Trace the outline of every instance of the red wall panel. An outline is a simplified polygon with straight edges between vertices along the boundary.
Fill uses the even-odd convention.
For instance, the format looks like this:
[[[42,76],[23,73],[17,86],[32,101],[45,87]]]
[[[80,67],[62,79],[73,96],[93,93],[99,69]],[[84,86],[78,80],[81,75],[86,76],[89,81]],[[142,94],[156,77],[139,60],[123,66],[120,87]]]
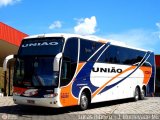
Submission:
[[[156,55],[155,57],[156,63],[156,67],[160,67],[160,55]]]
[[[8,42],[17,46],[19,46],[21,42],[21,41],[24,37],[28,36],[28,35],[17,30],[1,22],[0,23],[0,39]]]

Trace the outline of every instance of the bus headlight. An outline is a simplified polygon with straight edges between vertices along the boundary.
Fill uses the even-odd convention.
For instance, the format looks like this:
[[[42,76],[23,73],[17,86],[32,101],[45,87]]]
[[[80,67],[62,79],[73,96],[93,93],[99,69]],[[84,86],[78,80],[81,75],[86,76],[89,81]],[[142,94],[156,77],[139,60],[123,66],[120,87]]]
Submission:
[[[13,95],[18,96],[20,96],[22,94],[15,92],[14,91]]]
[[[44,95],[44,98],[52,98],[57,96],[59,94],[55,93],[53,94],[48,94]]]

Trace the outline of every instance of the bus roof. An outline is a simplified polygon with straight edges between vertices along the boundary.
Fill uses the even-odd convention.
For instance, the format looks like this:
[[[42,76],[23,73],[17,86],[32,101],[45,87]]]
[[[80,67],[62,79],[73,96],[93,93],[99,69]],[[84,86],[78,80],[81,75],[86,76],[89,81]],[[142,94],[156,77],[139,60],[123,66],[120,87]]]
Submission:
[[[41,34],[33,35],[23,38],[26,39],[36,38],[51,37],[64,37],[65,39],[69,38],[74,37],[85,39],[92,41],[101,42],[105,43],[110,42],[112,46],[113,45],[129,48],[132,49],[134,49],[142,51],[149,51],[147,50],[134,47],[132,47],[128,45],[123,42],[118,41],[114,40],[107,39],[99,37],[92,35],[80,35],[76,34],[62,33],[49,33],[47,34]],[[151,50],[150,52],[152,52]]]
[[[32,35],[24,38],[26,39],[35,38],[48,37],[62,37],[66,38],[75,37],[87,39],[93,41],[98,41],[103,39],[105,41],[109,41],[107,40],[106,39],[95,36],[91,35],[93,36],[87,36],[83,35],[85,36],[76,34],[62,33],[51,33],[49,34],[44,34]]]

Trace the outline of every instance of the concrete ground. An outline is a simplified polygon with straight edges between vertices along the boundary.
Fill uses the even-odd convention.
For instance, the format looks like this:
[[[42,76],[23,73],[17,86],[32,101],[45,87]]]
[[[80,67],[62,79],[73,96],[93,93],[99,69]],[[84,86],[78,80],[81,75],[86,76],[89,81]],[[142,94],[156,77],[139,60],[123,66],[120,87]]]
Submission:
[[[52,108],[25,106],[17,105],[13,103],[12,97],[0,97],[0,119],[5,120],[33,120],[49,120],[53,119],[58,120],[84,120],[88,119],[101,120],[115,120],[113,119],[122,120],[120,119],[129,120],[133,119],[135,120],[140,119],[155,120],[159,120],[160,118],[160,97],[146,97],[145,100],[141,100],[136,102],[134,102],[130,99],[113,101],[105,102],[101,103],[91,104],[89,108],[87,110],[83,111],[78,110],[78,107],[75,107],[57,108],[58,109]]]

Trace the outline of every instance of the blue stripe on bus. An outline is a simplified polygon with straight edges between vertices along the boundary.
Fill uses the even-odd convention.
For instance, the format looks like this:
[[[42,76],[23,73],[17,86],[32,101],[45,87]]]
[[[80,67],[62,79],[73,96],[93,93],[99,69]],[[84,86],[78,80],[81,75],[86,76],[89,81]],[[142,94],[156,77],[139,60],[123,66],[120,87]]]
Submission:
[[[90,75],[93,67],[95,63],[96,62],[92,62],[94,58],[95,61],[96,59],[97,61],[97,59],[104,50],[106,47],[107,46],[111,44],[109,42],[99,50],[92,58],[88,61],[87,62],[80,71],[76,77],[74,83],[72,85],[72,94],[76,97],[80,96],[79,95],[79,94],[81,87],[82,87],[84,86],[82,85],[87,86],[91,89],[91,92],[93,92],[99,87],[94,86],[91,82],[90,79]],[[81,86],[77,87],[79,86],[76,86],[81,84],[82,86]]]

